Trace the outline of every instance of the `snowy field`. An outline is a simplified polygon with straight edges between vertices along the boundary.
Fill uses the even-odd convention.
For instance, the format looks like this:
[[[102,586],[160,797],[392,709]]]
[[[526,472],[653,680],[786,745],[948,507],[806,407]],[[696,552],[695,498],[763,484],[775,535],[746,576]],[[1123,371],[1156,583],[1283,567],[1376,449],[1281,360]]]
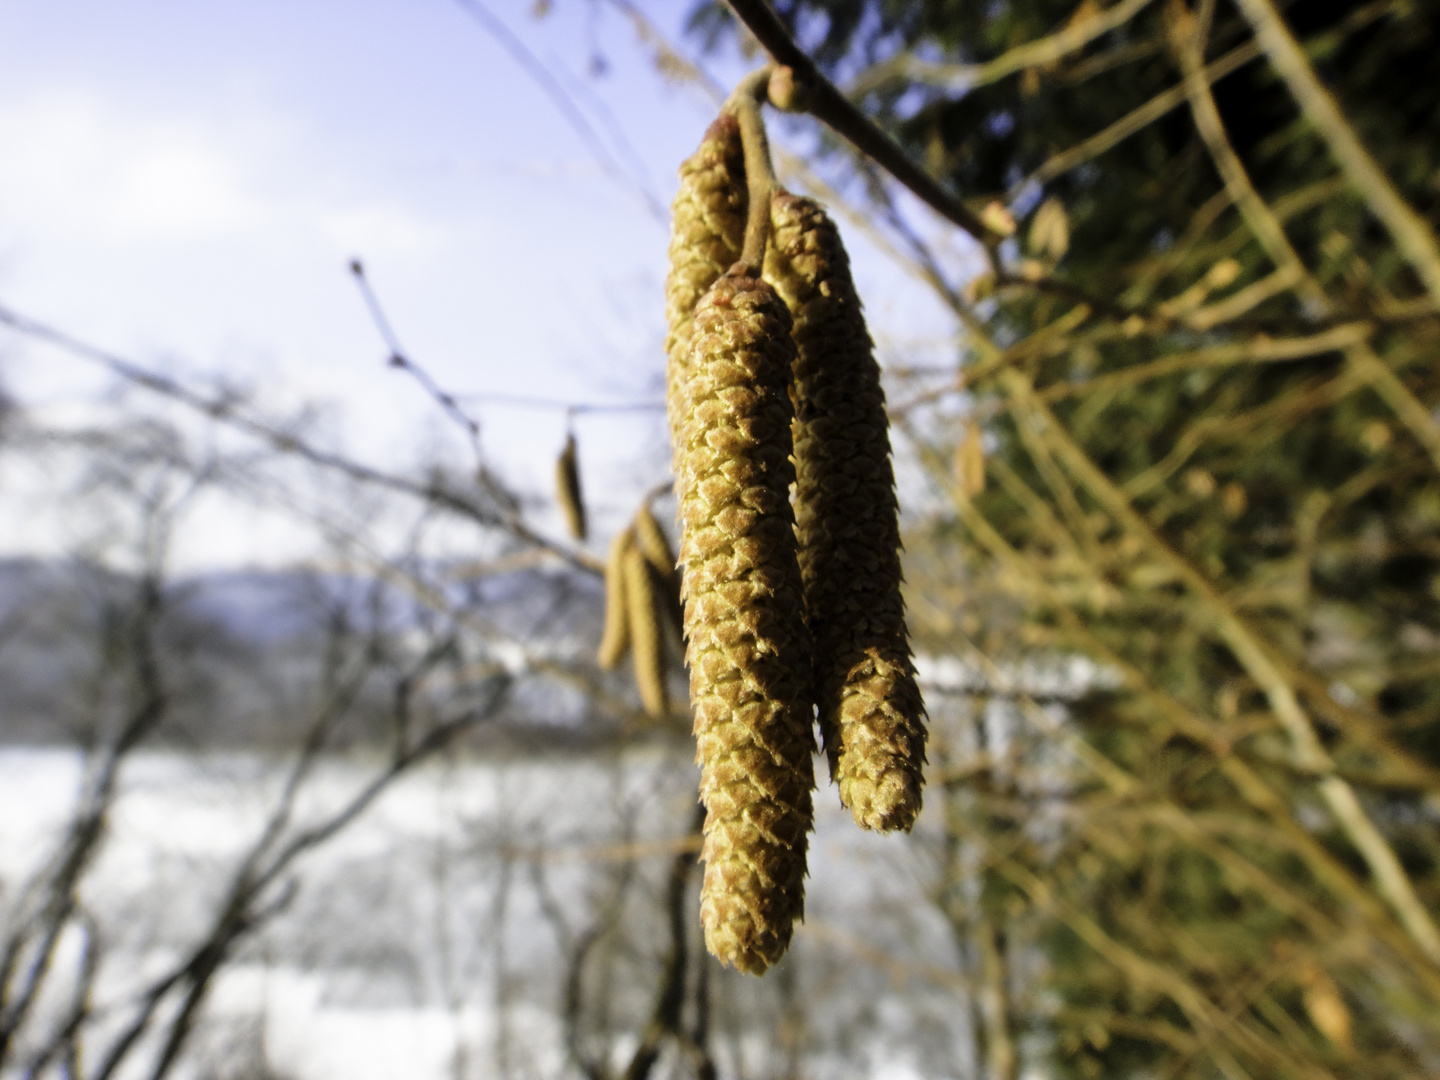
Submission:
[[[647,749],[619,755],[432,764],[402,778],[344,830],[299,858],[274,889],[279,910],[242,944],[218,977],[178,1076],[285,1077],[294,1080],[568,1075],[563,1009],[568,961],[577,941],[612,915],[614,947],[589,968],[591,1031],[611,1027],[607,1051],[622,1069],[648,1016],[668,933],[661,903],[663,883],[693,812],[695,773],[681,749]],[[826,789],[813,842],[807,918],[788,960],[763,981],[713,972],[713,1049],[723,1077],[772,1072],[782,1051],[812,1076],[967,1076],[971,1007],[950,929],[928,902],[936,872],[924,822],[914,838],[861,835]],[[149,751],[127,762],[104,845],[82,882],[80,900],[97,925],[101,964],[94,996],[101,1029],[107,1004],[120,1004],[201,938],[243,856],[263,831],[282,795],[283,763],[244,753],[194,757]],[[19,888],[64,835],[82,779],[83,759],[73,750],[0,749],[0,910],[12,912]],[[290,830],[322,819],[374,776],[381,763],[358,756],[322,762],[301,788]],[[56,970],[77,964],[72,945],[58,956]]]

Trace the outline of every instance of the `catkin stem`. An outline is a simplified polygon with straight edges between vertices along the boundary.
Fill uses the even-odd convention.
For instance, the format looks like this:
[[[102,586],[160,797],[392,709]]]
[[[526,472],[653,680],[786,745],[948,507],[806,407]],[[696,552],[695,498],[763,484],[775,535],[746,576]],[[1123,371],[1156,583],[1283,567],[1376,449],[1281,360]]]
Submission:
[[[744,153],[748,201],[748,212],[741,260],[757,272],[762,268],[770,230],[770,199],[778,184],[775,174],[762,113],[762,102],[766,99],[773,66],[768,65],[750,73],[742,79],[726,103],[725,110],[734,114],[739,123]]]

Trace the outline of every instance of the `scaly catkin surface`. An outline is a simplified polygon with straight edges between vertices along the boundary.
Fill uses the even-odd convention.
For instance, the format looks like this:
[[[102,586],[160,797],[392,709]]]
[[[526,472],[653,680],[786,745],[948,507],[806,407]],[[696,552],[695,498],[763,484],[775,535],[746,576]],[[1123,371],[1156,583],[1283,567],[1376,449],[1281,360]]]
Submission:
[[[793,313],[796,345],[794,447],[797,476],[795,507],[800,563],[814,648],[815,693],[826,752],[843,801],[861,827],[884,831],[910,828],[920,810],[925,736],[923,703],[916,683],[904,618],[898,517],[884,397],[878,368],[838,231],[817,202],[781,192],[772,201],[772,238],[764,272]]]
[[[672,444],[678,433],[675,420],[687,411],[673,401],[687,359],[693,328],[693,311],[703,295],[740,256],[746,220],[746,184],[739,126],[734,116],[722,115],[711,124],[696,152],[680,167],[680,186],[672,206],[672,228],[669,252],[670,268],[666,281],[667,339],[667,399],[671,421]]]
[[[706,815],[701,913],[707,946],[719,960],[760,975],[784,953],[802,908],[807,839],[812,817],[813,741],[809,681],[809,646],[788,490],[793,477],[788,382],[795,355],[789,313],[771,287],[739,267],[720,278],[698,307],[683,394],[689,409],[678,420],[675,465],[682,523],[681,562],[694,722]]]

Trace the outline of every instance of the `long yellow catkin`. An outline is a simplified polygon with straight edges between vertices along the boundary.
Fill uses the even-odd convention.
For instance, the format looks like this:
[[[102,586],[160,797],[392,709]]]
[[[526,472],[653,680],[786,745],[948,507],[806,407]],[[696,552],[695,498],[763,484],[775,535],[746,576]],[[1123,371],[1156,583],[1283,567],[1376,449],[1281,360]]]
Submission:
[[[772,288],[740,265],[719,279],[696,310],[694,334],[680,397],[689,406],[676,422],[675,467],[682,525],[681,553],[691,699],[706,816],[701,916],[707,947],[719,960],[759,975],[783,955],[802,910],[807,841],[812,818],[813,740],[809,686],[809,646],[788,490],[792,480],[789,381],[795,354],[789,313]]]
[[[746,184],[739,126],[734,116],[724,114],[711,124],[697,150],[680,168],[680,186],[672,206],[672,229],[669,251],[670,267],[666,282],[667,338],[667,399],[671,421],[672,445],[677,433],[676,423],[686,412],[673,401],[687,360],[693,329],[693,312],[701,297],[740,256],[746,220]]]
[[[792,312],[798,357],[794,371],[796,488],[795,513],[808,620],[815,644],[814,681],[822,737],[841,799],[862,827],[884,831],[911,828],[921,806],[925,736],[923,703],[916,683],[904,618],[898,517],[884,397],[879,371],[840,237],[832,221],[816,201],[781,192],[772,199],[772,240],[764,272]]]
[[[635,681],[646,713],[654,719],[668,715],[669,707],[655,577],[655,573],[639,546],[632,546],[626,552],[624,568],[624,582],[631,637]]]
[[[642,503],[637,512],[633,524],[637,544],[655,573],[656,587],[660,594],[656,602],[677,635],[683,632],[683,619],[680,598],[680,579],[676,556],[666,535],[647,504]]]
[[[557,461],[556,470],[557,495],[571,535],[577,540],[584,541],[587,536],[586,516],[579,476],[576,439],[572,433],[567,435],[566,443]]]
[[[633,530],[627,529],[616,536],[611,543],[605,570],[605,622],[596,662],[603,670],[612,670],[622,661],[630,645],[630,623],[624,577],[626,556],[635,544]]]

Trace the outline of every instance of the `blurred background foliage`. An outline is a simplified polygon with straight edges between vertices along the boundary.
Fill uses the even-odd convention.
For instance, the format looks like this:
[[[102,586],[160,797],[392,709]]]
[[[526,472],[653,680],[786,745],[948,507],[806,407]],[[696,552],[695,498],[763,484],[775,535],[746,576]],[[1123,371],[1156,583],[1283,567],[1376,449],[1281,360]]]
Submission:
[[[914,523],[907,568],[916,628],[926,648],[1013,662],[1056,650],[1087,655],[1114,679],[1070,710],[1081,744],[1061,790],[1034,786],[1037,747],[1051,737],[1033,725],[981,769],[939,788],[983,878],[975,924],[999,962],[1037,944],[1043,969],[999,978],[987,1030],[991,1075],[1016,1076],[1025,1046],[1045,1048],[1043,1073],[1083,1076],[1415,1076],[1435,1071],[1440,1043],[1440,829],[1440,455],[1437,290],[1368,192],[1358,187],[1312,103],[1276,68],[1254,25],[1279,16],[1372,160],[1415,214],[1409,239],[1434,252],[1440,200],[1440,4],[1417,2],[1177,2],[794,2],[774,5],[794,35],[864,110],[977,210],[996,200],[1019,225],[990,272],[962,291],[945,287],[945,259],[913,240],[914,260],[965,321],[956,373],[897,372],[889,393],[898,428],[953,509]],[[883,221],[893,205],[889,182],[830,141],[821,153],[860,215]],[[693,25],[714,44],[737,29],[725,7],[697,7]],[[965,423],[984,431],[984,490],[965,461]]]

